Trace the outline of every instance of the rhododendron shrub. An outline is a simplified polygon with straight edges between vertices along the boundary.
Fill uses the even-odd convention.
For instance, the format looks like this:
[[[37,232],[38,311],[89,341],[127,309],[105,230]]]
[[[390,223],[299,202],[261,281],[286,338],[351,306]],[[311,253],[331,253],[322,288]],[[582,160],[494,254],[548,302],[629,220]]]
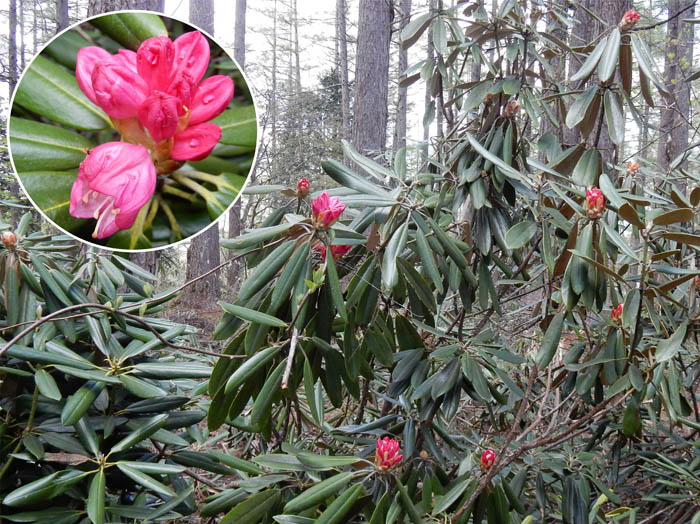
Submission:
[[[144,13],[128,15],[111,14],[98,17],[57,38],[31,65],[18,87],[10,127],[12,159],[30,199],[57,225],[82,238],[114,247],[131,249],[165,245],[196,233],[226,210],[241,189],[251,165],[256,145],[256,120],[252,100],[244,79],[223,51],[196,29],[184,27],[179,34],[168,34],[161,17]],[[107,50],[82,38],[86,34],[96,42],[106,35],[123,44],[124,48]],[[138,41],[118,29],[126,23],[148,28]],[[51,147],[57,141],[70,147]],[[25,109],[39,117],[32,121]],[[60,128],[47,124],[53,122],[61,124]],[[132,157],[126,165],[121,160]],[[89,190],[92,199],[85,200]]]
[[[223,313],[214,335],[225,343],[225,357],[219,360],[207,385],[211,400],[206,422],[210,431],[230,431],[237,450],[277,479],[249,494],[232,487],[212,497],[205,510],[234,522],[259,507],[257,522],[453,522],[457,523],[614,522],[699,519],[696,484],[697,462],[697,250],[700,240],[694,218],[699,202],[697,151],[688,151],[663,171],[634,146],[637,119],[648,99],[639,90],[657,98],[667,93],[649,61],[645,31],[629,12],[620,28],[612,19],[590,45],[573,48],[550,34],[543,12],[519,2],[499,2],[494,14],[472,2],[414,15],[403,33],[404,46],[429,37],[437,56],[410,66],[434,98],[425,115],[426,126],[442,113],[443,132],[429,139],[429,155],[415,147],[368,159],[344,142],[344,162],[326,160],[308,185],[290,172],[286,184],[249,188],[252,195],[273,193],[280,203],[252,229],[222,244],[244,258],[249,272],[237,295],[221,305]],[[582,64],[571,82],[562,82],[548,58]],[[580,131],[582,139],[570,144],[558,140],[563,127]],[[463,79],[475,56],[482,66],[480,79]],[[628,160],[644,157],[644,177]],[[576,25],[583,11],[570,6],[576,13],[563,21]]]

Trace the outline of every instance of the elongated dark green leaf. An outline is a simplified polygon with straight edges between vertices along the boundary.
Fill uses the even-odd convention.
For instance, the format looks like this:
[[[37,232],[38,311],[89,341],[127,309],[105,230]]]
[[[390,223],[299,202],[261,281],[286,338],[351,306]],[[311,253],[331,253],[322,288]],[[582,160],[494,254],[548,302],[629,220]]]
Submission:
[[[272,489],[263,491],[256,493],[237,505],[224,516],[219,524],[256,524],[274,507],[278,504],[281,497],[279,489]]]
[[[105,511],[105,473],[103,469],[100,469],[91,479],[88,495],[87,506],[87,514],[93,524],[103,524],[105,521],[104,509]]]
[[[607,41],[605,39],[600,41],[594,49],[588,56],[577,72],[571,76],[570,81],[575,82],[587,79],[592,73],[595,68],[598,64],[605,49]]]
[[[412,18],[401,31],[401,40],[403,49],[407,49],[417,41],[430,24],[434,15],[432,12],[428,12],[419,16]]]
[[[405,247],[408,229],[408,222],[404,221],[393,233],[385,249],[382,262],[382,287],[386,290],[391,290],[398,283],[398,273],[396,260]]]
[[[49,120],[60,123],[72,128],[90,131],[102,130],[111,126],[108,117],[83,94],[78,87],[75,77],[46,57],[38,55],[24,74],[15,94],[14,102],[31,111],[45,117]]]
[[[80,480],[89,473],[70,469],[52,473],[37,480],[24,485],[5,496],[3,500],[3,504],[12,507],[21,506],[49,500],[62,493]]]
[[[643,39],[640,38],[638,34],[633,33],[631,36],[632,49],[637,59],[641,73],[643,73],[646,78],[652,81],[664,96],[668,96],[669,94],[664,84],[656,73],[653,58]]]
[[[51,220],[58,226],[69,231],[73,231],[87,222],[86,220],[75,218],[69,214],[70,202],[70,192],[77,177],[74,172],[62,171],[42,171],[38,172],[19,172],[21,182],[34,204]]]
[[[64,128],[15,117],[10,118],[10,128],[11,152],[15,167],[19,172],[47,170],[52,171],[63,170],[78,167],[85,157],[85,151],[93,146],[92,142],[80,135]]]
[[[222,135],[221,142],[225,144],[244,146],[255,146],[257,139],[257,125],[255,108],[252,105],[236,106],[223,112],[211,122],[221,127]]]
[[[220,301],[218,303],[225,312],[251,322],[274,327],[287,327],[287,323],[273,316],[251,309]]]
[[[537,223],[529,221],[523,221],[513,226],[506,232],[505,239],[506,245],[511,249],[516,249],[521,247],[530,241],[537,231]]]
[[[153,13],[133,12],[126,13],[108,14],[92,19],[90,22],[112,38],[126,47],[136,50],[143,41],[151,37],[160,36],[167,36],[167,30],[160,16]]]
[[[604,108],[607,126],[609,135],[614,144],[620,145],[624,142],[625,128],[625,120],[619,94],[607,89],[604,95]]]
[[[345,518],[347,514],[352,508],[358,499],[365,494],[364,486],[359,482],[350,487],[331,503],[316,521],[316,524],[339,524],[347,521]]]
[[[664,362],[671,359],[680,351],[682,343],[686,334],[688,324],[684,321],[676,330],[670,338],[659,341],[655,355],[655,357],[657,362]]]
[[[146,474],[136,469],[118,462],[117,467],[127,476],[142,486],[155,492],[170,497],[175,496],[175,493],[170,488]]]
[[[39,369],[34,374],[34,379],[40,393],[46,397],[55,400],[60,400],[62,397],[61,393],[53,377],[44,369]]]
[[[89,408],[105,386],[105,382],[97,382],[89,381],[68,398],[64,407],[61,413],[61,424],[68,426],[76,424]]]
[[[553,358],[559,345],[564,322],[565,314],[562,311],[553,317],[544,335],[540,349],[536,357],[535,361],[539,368],[541,369],[547,366]]]
[[[228,393],[239,387],[246,379],[265,365],[280,351],[281,346],[274,346],[262,350],[256,353],[244,362],[229,378],[225,386],[225,392]]]
[[[112,453],[117,453],[126,450],[150,436],[164,426],[168,418],[168,414],[161,414],[153,417],[144,424],[132,432],[110,448]]]
[[[523,182],[524,180],[519,172],[511,166],[507,164],[500,158],[490,152],[470,134],[466,132],[466,136],[474,150],[485,159],[491,162],[501,170],[504,175],[515,180]]]
[[[372,195],[380,197],[388,197],[387,192],[378,186],[370,182],[365,178],[358,175],[336,160],[328,160],[321,163],[323,169],[330,177],[342,185],[367,195]]]
[[[615,72],[619,57],[621,34],[619,28],[614,28],[610,35],[608,37],[598,67],[598,75],[601,82],[606,83],[611,80]]]
[[[570,128],[574,128],[584,119],[587,110],[596,95],[598,90],[598,86],[594,85],[585,90],[582,94],[580,94],[570,106],[566,116],[566,125]]]
[[[353,472],[343,472],[330,477],[314,485],[285,504],[284,509],[284,513],[298,513],[319,504],[342,489],[353,477]]]
[[[328,284],[330,288],[332,300],[337,312],[343,320],[347,320],[347,313],[345,305],[345,302],[337,272],[335,261],[331,249],[326,249],[326,273]]]

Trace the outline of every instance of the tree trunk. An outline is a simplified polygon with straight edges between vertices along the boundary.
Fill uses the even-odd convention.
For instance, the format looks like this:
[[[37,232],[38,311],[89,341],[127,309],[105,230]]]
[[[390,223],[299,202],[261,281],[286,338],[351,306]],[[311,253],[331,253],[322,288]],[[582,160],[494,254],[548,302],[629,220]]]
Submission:
[[[356,63],[353,132],[353,142],[358,151],[365,153],[381,153],[385,150],[388,112],[388,86],[389,52],[393,9],[391,0],[359,0],[359,25]]]
[[[300,59],[299,34],[298,12],[297,5],[297,0],[292,0],[293,10],[292,8],[293,17],[294,39],[294,48],[295,70],[295,88],[297,94],[301,92],[301,82]]]
[[[337,66],[340,74],[341,82],[342,114],[342,138],[349,139],[351,131],[350,124],[350,100],[349,91],[348,68],[347,34],[346,25],[346,17],[345,0],[336,0],[336,24],[337,38],[338,60]]]
[[[667,90],[671,93],[671,97],[665,101],[665,106],[661,111],[659,127],[659,138],[657,148],[657,162],[661,171],[667,171],[671,162],[684,150],[688,142],[688,122],[690,94],[690,86],[682,80],[688,73],[688,68],[692,66],[692,49],[694,32],[692,24],[683,24],[682,18],[692,18],[693,14],[692,10],[679,17],[675,17],[666,24],[664,79]],[[681,8],[685,7],[685,3],[680,0],[668,0],[668,17],[672,18]]]
[[[190,243],[187,253],[187,265],[186,280],[190,280],[207,272],[220,264],[219,233],[218,224],[215,223],[205,231],[197,235]],[[198,281],[186,289],[183,301],[190,304],[207,305],[213,304],[220,295],[219,277],[215,272],[207,277]],[[199,0],[190,4],[190,22],[211,34],[214,34],[214,0]]]
[[[19,60],[19,71],[24,71],[26,65],[25,56],[25,24],[24,20],[25,8],[25,4],[24,0],[20,0],[19,5],[19,27],[20,37]]]
[[[69,9],[68,0],[55,0],[56,29],[57,33],[68,27],[70,23],[69,20]]]
[[[245,62],[245,43],[246,21],[246,0],[236,0],[235,26],[234,37],[234,57],[240,68],[243,69]],[[242,230],[241,218],[242,208],[240,196],[229,212],[229,238],[234,238],[240,235]],[[228,276],[227,281],[230,293],[236,294],[241,280],[241,265],[237,262],[231,262],[228,267]]]
[[[430,131],[430,123],[424,117],[423,132],[423,143],[422,161],[427,162],[430,147],[429,143]],[[434,49],[432,23],[428,31],[427,54],[428,63],[434,61]],[[428,112],[432,99],[430,88],[430,82],[426,82],[424,100],[424,114]],[[435,0],[429,0],[429,11],[434,13],[435,7]]]
[[[88,16],[92,16],[113,11],[128,9],[136,9],[164,12],[164,0],[88,0]],[[190,3],[199,4],[199,0]],[[207,2],[200,2],[203,4]]]
[[[17,22],[17,4],[16,0],[9,0],[8,34],[9,73],[8,77],[9,83],[9,95],[11,96],[14,91],[15,90],[18,78],[17,61],[17,44],[16,40]]]
[[[407,57],[407,49],[404,49],[399,38],[398,75],[399,81],[397,105],[396,110],[396,117],[392,149],[395,152],[406,146],[407,122],[407,87],[401,87],[400,83],[405,77],[405,72],[408,66]],[[401,0],[400,9],[400,14],[401,20],[400,27],[401,31],[407,25],[410,20],[411,0]]]
[[[599,34],[605,31],[612,25],[616,25],[620,21],[627,10],[632,8],[632,0],[597,0],[595,11],[602,21],[608,22],[606,25],[599,24],[598,33]],[[598,137],[596,141],[593,145],[598,149],[604,162],[608,164],[613,164],[617,162],[618,154],[618,148],[612,141],[608,133],[607,125],[604,117],[601,122],[601,129],[599,133],[593,131],[590,138]],[[619,69],[615,74],[614,82],[620,83]],[[595,77],[593,81],[597,81]]]
[[[134,262],[142,268],[151,273],[157,276],[157,264],[160,252],[161,251],[148,251],[144,252],[135,252],[130,254],[129,257],[130,261]]]

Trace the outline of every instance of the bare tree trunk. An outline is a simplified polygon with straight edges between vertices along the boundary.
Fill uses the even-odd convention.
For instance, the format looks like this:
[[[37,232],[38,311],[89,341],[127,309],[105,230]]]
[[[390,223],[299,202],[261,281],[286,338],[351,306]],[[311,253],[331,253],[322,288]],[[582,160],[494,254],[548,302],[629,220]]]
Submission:
[[[341,83],[342,111],[342,137],[349,140],[351,131],[350,124],[350,101],[349,90],[348,67],[347,37],[345,0],[336,0],[336,27],[337,31],[338,67],[340,73]]]
[[[599,27],[598,33],[605,32],[610,25],[616,25],[627,10],[632,8],[632,0],[597,0],[595,12],[599,16],[601,20],[606,21],[607,25]],[[605,118],[601,122],[602,129],[599,134],[599,138],[594,146],[598,149],[604,161],[609,164],[616,163],[618,155],[618,148],[612,141],[609,135]],[[615,74],[615,82],[620,82],[619,69]]]
[[[356,63],[353,132],[353,143],[358,150],[365,154],[369,152],[381,153],[385,150],[388,112],[388,86],[389,52],[393,11],[392,0],[359,0],[359,25]]]
[[[243,69],[245,62],[245,43],[246,21],[246,0],[236,0],[235,26],[234,35],[234,57],[240,68]],[[234,238],[240,235],[242,230],[241,216],[242,210],[241,199],[239,198],[229,211],[229,238]],[[227,281],[230,293],[236,294],[241,280],[241,265],[237,262],[231,262],[228,267],[228,276]]]
[[[272,150],[272,167],[274,172],[274,160],[277,150],[277,25],[277,0],[274,0],[273,19],[272,72],[270,102]]]
[[[26,65],[25,56],[25,27],[24,18],[25,4],[24,0],[20,0],[19,5],[19,20],[20,42],[20,49],[19,53],[20,63],[20,71],[24,71]]]
[[[17,61],[17,45],[16,41],[17,21],[17,4],[16,0],[9,0],[8,34],[9,73],[8,77],[9,83],[9,91],[10,97],[15,90],[18,78]]]
[[[667,171],[671,162],[684,150],[688,142],[688,124],[690,93],[690,86],[682,81],[692,63],[694,29],[692,24],[687,24],[683,27],[682,17],[672,17],[684,6],[682,0],[668,0],[668,17],[672,19],[666,24],[664,79],[667,89],[671,94],[671,98],[665,101],[666,105],[661,111],[659,129],[659,138],[657,148],[657,163],[662,171]],[[692,17],[693,11],[684,13],[684,17]]]
[[[594,24],[594,19],[583,9],[576,9],[573,18],[574,24],[571,31],[569,44],[573,48],[579,48],[587,45],[591,38]],[[564,145],[574,145],[580,143],[582,140],[581,130],[577,127],[570,129],[564,125],[563,138]],[[572,76],[581,68],[582,62],[570,56],[569,59],[568,78]],[[595,0],[581,0],[575,3],[593,11]]]
[[[57,33],[61,31],[69,26],[69,9],[68,0],[55,0],[56,26],[56,31]]]
[[[134,9],[151,10],[160,12],[164,12],[164,0],[88,0],[88,16],[92,16],[108,12],[127,9]],[[190,2],[192,4],[207,3],[198,1]]]
[[[130,254],[129,259],[147,271],[155,275],[157,274],[157,264],[160,252],[161,251],[149,251],[145,252],[135,252]]]
[[[219,234],[218,223],[215,223],[202,233],[198,234],[190,243],[187,253],[187,265],[186,280],[190,280],[207,272],[220,264]],[[207,277],[188,287],[183,298],[184,302],[192,304],[213,304],[220,295],[219,277],[215,272]],[[202,28],[210,34],[214,34],[214,0],[199,0],[190,4],[190,21],[195,25]]]
[[[429,151],[430,123],[424,119],[423,132],[423,140],[424,144],[423,146],[422,161],[426,162],[429,156]],[[427,53],[427,60],[431,63],[434,59],[434,49],[432,25],[431,25],[428,32]],[[432,100],[430,88],[430,82],[426,82],[424,101],[424,111],[427,113]],[[429,11],[434,13],[435,7],[435,0],[429,0]]]
[[[395,127],[392,148],[395,152],[406,146],[407,122],[407,88],[399,85],[398,92]],[[404,49],[399,39],[398,73],[399,83],[405,78],[405,73],[408,64],[407,57],[407,49]],[[401,30],[407,25],[410,20],[411,0],[401,0],[400,9],[400,13],[401,21],[400,26]]]
[[[296,93],[301,93],[301,82],[300,59],[299,34],[298,12],[297,5],[297,0],[292,0],[292,8],[293,20],[292,18],[294,33],[294,47],[295,71],[295,85]]]

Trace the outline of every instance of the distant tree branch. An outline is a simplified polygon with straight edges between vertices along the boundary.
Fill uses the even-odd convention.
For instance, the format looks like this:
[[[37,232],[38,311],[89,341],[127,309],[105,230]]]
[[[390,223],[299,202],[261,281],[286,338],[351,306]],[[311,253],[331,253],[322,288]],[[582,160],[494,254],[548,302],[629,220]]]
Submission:
[[[648,30],[659,26],[664,25],[678,17],[684,12],[692,8],[697,4],[697,0],[693,0],[690,4],[680,10],[676,13],[665,20],[654,24],[649,25],[636,28],[636,31]]]

